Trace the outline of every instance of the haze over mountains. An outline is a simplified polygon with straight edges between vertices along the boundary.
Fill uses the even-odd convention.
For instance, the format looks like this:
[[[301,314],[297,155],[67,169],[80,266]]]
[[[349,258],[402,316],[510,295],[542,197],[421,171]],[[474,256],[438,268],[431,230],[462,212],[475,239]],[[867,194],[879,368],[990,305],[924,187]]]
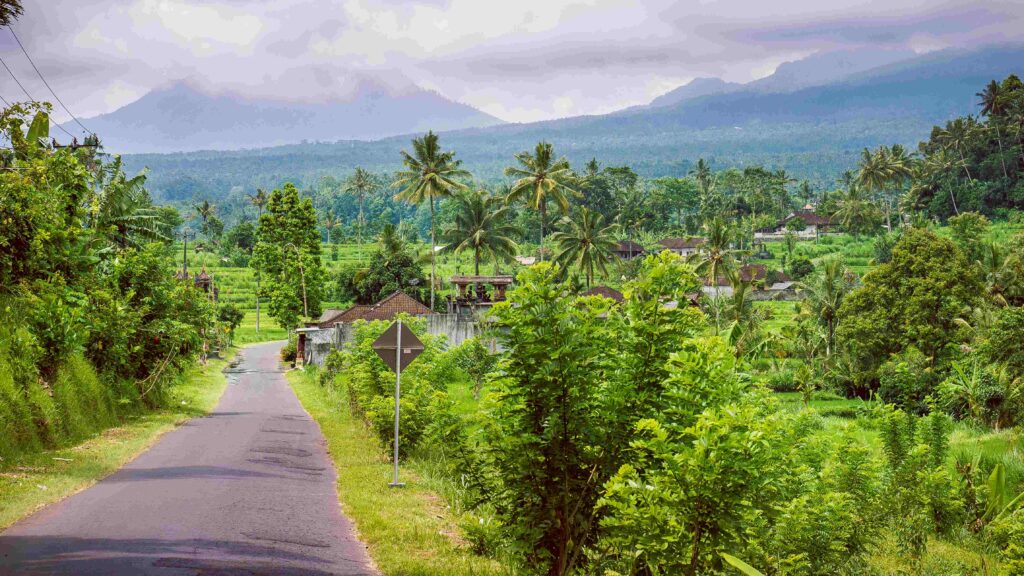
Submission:
[[[444,130],[495,125],[502,121],[472,107],[449,100],[439,94],[410,85],[397,88],[371,78],[360,78],[356,87],[348,94],[325,102],[301,102],[252,98],[236,93],[211,94],[183,80],[148,93],[140,99],[110,113],[87,119],[87,126],[100,135],[107,149],[116,152],[173,152],[204,149],[225,150],[265,147],[296,143],[306,140],[373,139],[430,129]]]
[[[910,52],[878,50],[821,54],[780,66],[774,75],[742,86],[713,79],[700,79],[643,105],[606,115],[585,116],[525,124],[501,124],[450,131],[442,137],[443,146],[454,148],[470,170],[483,179],[498,179],[514,153],[531,147],[539,140],[549,140],[576,165],[594,157],[605,164],[629,164],[645,176],[679,175],[700,157],[710,158],[720,168],[761,163],[821,182],[832,182],[838,173],[855,165],[860,148],[899,142],[911,146],[926,137],[932,126],[955,116],[978,112],[976,94],[988,81],[1024,71],[1024,45],[1006,45],[967,50],[940,51],[918,56]],[[276,186],[285,181],[308,183],[325,174],[344,175],[357,165],[380,171],[398,168],[400,148],[407,147],[411,133],[455,127],[430,120],[429,110],[453,110],[449,107],[418,108],[420,100],[389,101],[394,118],[415,119],[405,131],[395,122],[387,126],[403,136],[363,142],[355,138],[329,143],[310,143],[234,152],[197,152],[167,156],[144,154],[125,158],[130,167],[151,167],[151,185],[169,198],[221,193],[232,187]],[[231,105],[233,101],[222,101],[223,111],[214,113],[254,124],[245,131],[247,146],[286,140],[335,141],[326,127],[303,135],[289,119],[319,118],[269,107]],[[174,117],[205,114],[200,109],[190,113],[188,106],[206,105],[203,99],[186,100]],[[459,118],[468,123],[494,124],[494,118],[469,112]],[[261,114],[271,109],[273,121],[256,116],[246,121],[246,114]],[[207,142],[217,139],[214,128],[202,133]],[[182,149],[189,141],[183,128]],[[109,145],[112,138],[97,129]],[[273,131],[258,139],[260,130]],[[119,117],[124,109],[106,116]]]

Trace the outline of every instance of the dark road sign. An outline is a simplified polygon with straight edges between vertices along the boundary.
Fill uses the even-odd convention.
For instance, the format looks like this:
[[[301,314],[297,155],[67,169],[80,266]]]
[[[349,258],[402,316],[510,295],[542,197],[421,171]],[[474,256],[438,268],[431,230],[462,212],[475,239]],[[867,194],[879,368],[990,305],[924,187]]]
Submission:
[[[403,370],[424,351],[424,346],[407,325],[395,322],[371,345],[377,353],[392,370],[396,371],[396,362],[398,355],[396,351],[398,340],[399,326],[401,326],[401,369]]]

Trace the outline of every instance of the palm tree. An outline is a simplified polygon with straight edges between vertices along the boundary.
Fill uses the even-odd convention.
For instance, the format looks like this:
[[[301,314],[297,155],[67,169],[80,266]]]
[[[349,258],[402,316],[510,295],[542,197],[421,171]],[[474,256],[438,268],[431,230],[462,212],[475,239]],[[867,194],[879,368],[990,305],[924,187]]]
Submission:
[[[454,195],[456,211],[452,226],[442,232],[442,241],[445,245],[441,252],[454,253],[472,249],[474,256],[474,269],[476,275],[480,275],[481,255],[489,254],[494,260],[496,267],[500,260],[508,260],[515,256],[518,247],[512,238],[517,231],[513,225],[507,222],[508,208],[504,203],[502,198],[492,196],[483,191],[468,191]]]
[[[968,116],[967,118],[960,118],[947,122],[945,128],[940,130],[937,135],[937,141],[944,149],[956,151],[960,159],[960,163],[964,170],[969,182],[973,183],[973,179],[970,173],[963,149],[969,144],[974,132],[977,128],[977,124],[973,117]]]
[[[692,262],[696,264],[695,269],[697,273],[704,276],[708,281],[710,286],[717,287],[719,278],[723,275],[722,273],[733,269],[737,258],[744,252],[732,248],[733,240],[733,231],[722,218],[716,217],[705,225],[706,239],[703,250],[691,255]]]
[[[515,178],[505,202],[524,201],[531,208],[539,211],[540,221],[540,254],[543,261],[543,244],[545,235],[546,205],[549,200],[555,201],[564,216],[569,213],[569,196],[577,194],[569,185],[574,176],[571,171],[568,161],[563,157],[555,159],[552,145],[547,142],[540,142],[536,145],[534,155],[526,151],[514,155],[520,166],[505,168],[505,175]]]
[[[246,194],[251,204],[257,208],[258,212],[257,218],[260,219],[264,208],[269,201],[270,196],[266,191],[261,188],[258,188],[255,194]]]
[[[603,275],[607,274],[607,264],[612,258],[618,243],[615,236],[620,228],[615,224],[606,224],[603,216],[584,207],[579,207],[574,218],[565,217],[562,221],[565,227],[551,236],[558,246],[559,251],[554,260],[565,269],[575,267],[584,273],[587,288],[590,289],[596,268]]]
[[[426,135],[412,141],[413,153],[401,152],[405,169],[397,174],[392,187],[401,189],[395,198],[415,204],[429,203],[431,226],[431,242],[430,253],[431,265],[430,308],[434,308],[435,301],[436,267],[435,248],[436,244],[435,199],[449,195],[455,190],[460,190],[466,187],[457,179],[468,177],[469,173],[461,167],[461,161],[454,158],[454,151],[442,151],[438,143],[438,137],[431,130]]]
[[[331,212],[328,212],[323,219],[323,225],[326,231],[326,238],[327,244],[331,244],[331,230],[341,225],[341,220]]]
[[[992,79],[983,91],[976,94],[981,100],[982,109],[981,114],[987,116],[989,120],[989,124],[995,127],[1000,155],[1000,159],[1004,178],[1008,178],[1007,170],[1003,153],[1003,146],[1001,134],[999,126],[1000,118],[1004,112],[1005,106],[1003,102],[1004,96],[1001,84]]]
[[[376,187],[376,182],[371,173],[358,166],[355,171],[346,184],[345,191],[355,196],[357,200],[359,209],[358,216],[358,242],[362,245],[363,237],[363,232],[365,224],[364,217],[364,205],[366,196]]]
[[[840,195],[835,212],[831,218],[837,219],[841,226],[856,237],[873,223],[878,209],[862,188],[854,183],[850,186]]]
[[[270,196],[266,191],[261,188],[257,188],[256,194],[247,195],[251,204],[257,208],[258,212],[258,216],[257,225],[261,218],[264,208],[269,202]],[[259,334],[260,328],[260,318],[261,314],[260,305],[260,293],[261,275],[259,267],[257,265],[256,274],[256,326],[255,324],[256,333]]]
[[[880,193],[884,200],[887,231],[892,232],[891,215],[892,196],[889,192],[894,189],[901,189],[906,181],[911,175],[912,161],[909,155],[901,145],[897,144],[889,148],[881,145],[874,153],[866,148],[862,151],[862,155],[856,179],[856,183],[864,189]]]
[[[202,221],[202,230],[205,236],[209,234],[209,220],[215,216],[216,210],[216,205],[211,204],[208,200],[204,200],[201,204],[194,204],[192,209],[196,210],[196,214]]]
[[[835,347],[835,335],[839,307],[853,286],[850,280],[849,272],[840,258],[833,257],[825,260],[820,268],[820,272],[814,275],[810,279],[799,285],[798,290],[805,295],[805,302],[826,330],[826,356],[830,356]]]

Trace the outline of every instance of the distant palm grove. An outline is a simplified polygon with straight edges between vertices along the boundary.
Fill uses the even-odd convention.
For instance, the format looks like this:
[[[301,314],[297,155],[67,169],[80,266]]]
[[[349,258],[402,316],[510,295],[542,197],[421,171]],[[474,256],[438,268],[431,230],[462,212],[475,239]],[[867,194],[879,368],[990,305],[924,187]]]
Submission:
[[[1024,457],[1018,449],[1024,412],[1024,83],[1013,75],[978,88],[978,115],[949,120],[914,149],[895,144],[863,149],[859,160],[827,181],[794,178],[786,169],[758,165],[716,170],[706,158],[692,158],[678,174],[650,179],[609,157],[571,166],[554,138],[509,157],[500,180],[483,181],[432,131],[394,152],[403,165],[396,174],[357,169],[343,179],[325,175],[309,186],[226,190],[222,198],[194,197],[156,206],[146,190],[146,175],[125,175],[121,159],[101,153],[102,135],[79,148],[54,146],[46,105],[13,105],[0,114],[0,128],[12,147],[0,153],[0,458],[74,443],[127,417],[167,403],[174,378],[189,365],[231,345],[236,329],[253,315],[265,324],[245,337],[289,336],[333,306],[374,303],[401,290],[437,313],[449,313],[458,295],[450,276],[515,276],[506,299],[486,293],[477,337],[456,345],[427,333],[423,318],[405,318],[425,343],[424,354],[402,375],[402,463],[439,494],[458,544],[498,573],[627,575],[1024,574]],[[350,341],[307,371],[385,445],[391,441],[394,378],[371,347],[388,322],[354,322]],[[256,287],[233,300],[234,281]]]

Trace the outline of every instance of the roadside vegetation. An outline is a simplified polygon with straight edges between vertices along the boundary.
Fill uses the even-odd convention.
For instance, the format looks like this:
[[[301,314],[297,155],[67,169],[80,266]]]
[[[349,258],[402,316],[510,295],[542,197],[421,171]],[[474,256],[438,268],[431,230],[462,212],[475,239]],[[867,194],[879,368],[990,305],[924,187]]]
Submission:
[[[214,408],[228,381],[222,372],[231,356],[224,360],[211,360],[203,366],[194,365],[178,375],[168,387],[167,400],[163,407],[127,417],[121,422],[65,447],[23,453],[0,461],[0,531],[40,508],[84,489],[112,473],[154,444],[163,433],[170,431],[188,419],[205,414]]]

